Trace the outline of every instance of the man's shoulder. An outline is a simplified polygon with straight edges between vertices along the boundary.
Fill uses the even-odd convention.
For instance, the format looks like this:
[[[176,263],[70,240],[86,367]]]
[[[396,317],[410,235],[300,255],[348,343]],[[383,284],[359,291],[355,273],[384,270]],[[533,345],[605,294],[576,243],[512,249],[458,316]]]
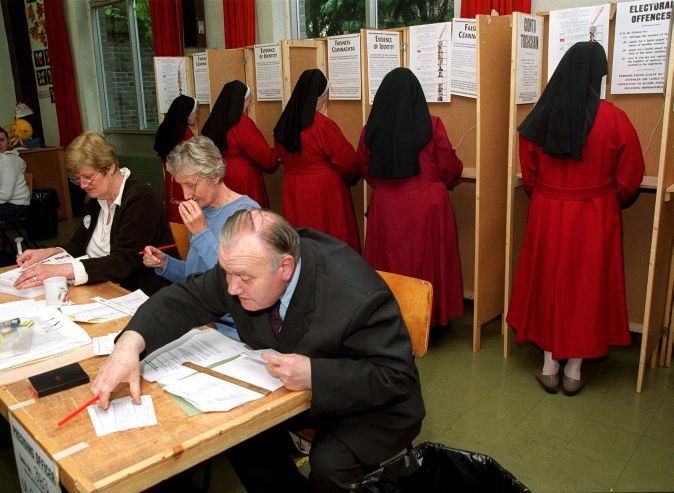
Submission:
[[[315,271],[316,275],[325,281],[338,283],[346,288],[358,291],[368,291],[386,289],[386,284],[362,256],[345,243],[325,233],[309,228],[299,228],[298,232],[301,240],[302,262],[302,269],[310,269]]]

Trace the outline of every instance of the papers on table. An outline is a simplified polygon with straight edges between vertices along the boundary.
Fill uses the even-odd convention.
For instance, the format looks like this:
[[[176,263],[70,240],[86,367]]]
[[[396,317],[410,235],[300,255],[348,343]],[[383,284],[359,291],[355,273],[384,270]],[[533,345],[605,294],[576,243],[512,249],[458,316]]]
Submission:
[[[26,298],[34,298],[45,293],[44,285],[32,288],[28,288],[19,290],[13,286],[16,281],[25,270],[30,270],[34,265],[43,264],[48,264],[52,265],[61,264],[73,263],[77,260],[65,251],[51,256],[41,261],[26,268],[20,267],[0,274],[0,292]],[[87,258],[86,256],[79,258]]]
[[[204,412],[226,411],[245,403],[263,397],[259,393],[203,373],[196,373],[188,377],[172,382],[163,389],[168,392],[181,397],[185,399],[198,409]],[[231,376],[266,389],[273,391],[283,386],[282,382],[268,373],[263,363],[258,360],[242,355],[233,360],[212,368],[213,370],[226,375]]]
[[[119,335],[120,331],[116,331],[118,332],[113,332],[101,337],[93,337],[93,354],[96,356],[105,355],[109,355],[113,352],[115,343],[115,338]]]
[[[182,366],[182,362],[191,362],[203,366],[208,366],[234,357],[241,353],[240,344],[224,335],[213,329],[202,330],[193,328],[191,331],[174,341],[148,355],[141,363],[141,374],[146,380],[159,382],[165,384],[193,373],[190,369]]]
[[[0,370],[20,365],[91,343],[91,339],[86,332],[79,326],[65,317],[55,308],[46,306],[44,302],[37,303],[33,300],[18,301],[0,304],[0,320],[5,320],[13,318],[28,318],[35,322],[29,327],[21,327],[10,337],[5,338],[0,344]]]
[[[106,299],[99,297],[94,297],[95,303],[71,305],[61,307],[61,312],[73,320],[81,322],[94,323],[99,323],[124,317],[133,315],[136,311],[149,297],[140,289],[126,295],[111,299]]]
[[[87,409],[97,436],[103,436],[114,432],[155,425],[157,424],[157,420],[151,396],[144,394],[141,398],[141,405],[134,404],[130,396],[117,399],[111,401],[108,410],[104,410],[97,405],[91,405]]]

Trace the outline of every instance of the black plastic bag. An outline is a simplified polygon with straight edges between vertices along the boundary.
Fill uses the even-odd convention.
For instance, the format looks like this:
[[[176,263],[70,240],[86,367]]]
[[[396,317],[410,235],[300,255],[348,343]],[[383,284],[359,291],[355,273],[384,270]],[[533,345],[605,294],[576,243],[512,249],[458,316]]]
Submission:
[[[351,486],[351,492],[380,493],[443,493],[447,492],[522,493],[531,493],[529,489],[488,455],[447,447],[441,444],[426,442],[388,463],[365,477],[362,482]]]

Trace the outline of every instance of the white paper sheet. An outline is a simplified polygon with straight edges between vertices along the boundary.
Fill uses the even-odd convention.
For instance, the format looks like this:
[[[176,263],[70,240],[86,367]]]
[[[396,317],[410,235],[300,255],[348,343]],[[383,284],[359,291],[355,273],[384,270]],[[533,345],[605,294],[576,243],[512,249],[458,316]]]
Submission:
[[[452,66],[451,77],[451,93],[459,95],[473,98],[477,98],[477,58],[476,19],[454,18],[452,25],[451,66]]]
[[[141,405],[134,404],[130,396],[117,399],[111,401],[108,410],[104,410],[97,405],[91,405],[87,409],[97,436],[103,436],[114,432],[155,425],[157,424],[157,420],[151,395],[141,395]]]
[[[100,297],[94,297],[95,303],[69,305],[61,307],[62,313],[71,319],[80,322],[95,323],[99,323],[134,315],[139,306],[143,304],[149,297],[141,290],[137,290],[129,294],[108,300]]]
[[[165,384],[193,373],[191,369],[182,366],[182,362],[191,362],[205,367],[241,354],[241,344],[213,329],[202,330],[198,329],[193,329],[185,335],[148,355],[141,363],[141,374],[147,381],[158,381]]]
[[[99,337],[93,337],[93,351],[94,355],[98,356],[103,355],[109,355],[113,352],[115,343],[115,338],[119,335],[120,331],[115,332]]]
[[[77,260],[66,252],[60,252],[26,268],[20,267],[5,272],[0,274],[0,292],[11,294],[15,296],[27,298],[34,298],[45,294],[45,290],[44,286],[40,286],[18,290],[13,285],[23,272],[32,268],[36,265],[43,264],[54,265],[72,263]]]
[[[413,26],[409,26],[410,62],[410,68],[415,74],[421,83],[427,102],[450,102],[451,98],[450,88],[451,76],[451,30],[452,24],[447,22],[433,24]]]

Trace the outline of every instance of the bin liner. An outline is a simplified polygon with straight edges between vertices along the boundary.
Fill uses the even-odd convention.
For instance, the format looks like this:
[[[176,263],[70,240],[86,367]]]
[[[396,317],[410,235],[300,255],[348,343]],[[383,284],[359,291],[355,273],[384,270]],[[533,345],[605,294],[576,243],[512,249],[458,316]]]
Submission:
[[[425,442],[369,474],[359,483],[351,485],[351,492],[378,493],[412,493],[479,492],[489,493],[506,492],[531,493],[529,489],[488,455],[447,447],[441,444]]]
[[[40,188],[33,191],[29,208],[28,234],[31,241],[50,239],[57,236],[58,232],[57,223],[57,209],[60,205],[56,190],[51,188]]]

